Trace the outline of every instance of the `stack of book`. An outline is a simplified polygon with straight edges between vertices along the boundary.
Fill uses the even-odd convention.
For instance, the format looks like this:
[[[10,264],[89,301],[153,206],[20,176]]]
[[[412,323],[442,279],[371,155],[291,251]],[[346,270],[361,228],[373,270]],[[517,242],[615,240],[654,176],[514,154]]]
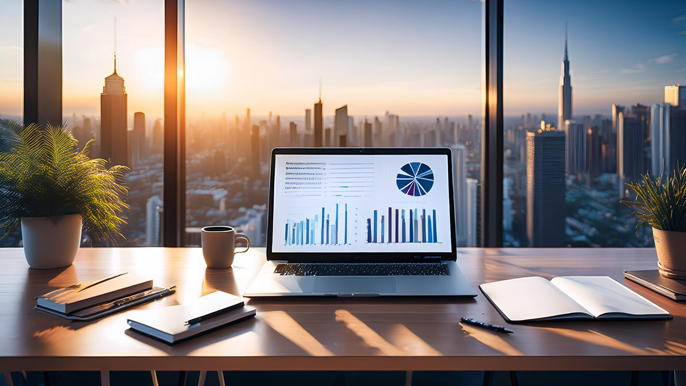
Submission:
[[[243,298],[218,291],[202,297],[190,304],[174,306],[153,310],[132,312],[127,321],[131,329],[150,336],[166,343],[172,344],[221,327],[247,319],[252,318],[256,315],[256,311],[253,307],[245,306]]]
[[[152,279],[129,273],[121,273],[91,283],[81,284],[76,284],[47,293],[36,298],[37,302],[35,309],[70,320],[81,321],[87,321],[97,319],[142,303],[169,295],[175,291],[173,287],[168,288],[154,287]]]

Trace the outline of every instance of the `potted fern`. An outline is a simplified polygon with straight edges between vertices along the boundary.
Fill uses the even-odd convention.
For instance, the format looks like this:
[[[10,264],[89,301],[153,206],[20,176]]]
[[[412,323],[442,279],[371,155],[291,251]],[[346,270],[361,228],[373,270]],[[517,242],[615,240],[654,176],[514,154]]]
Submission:
[[[88,234],[93,241],[116,241],[124,238],[119,229],[126,222],[120,215],[129,206],[122,200],[129,190],[121,184],[126,167],[114,166],[107,169],[105,160],[88,158],[90,140],[81,151],[77,151],[77,141],[65,127],[48,125],[44,128],[33,124],[25,126],[11,120],[0,120],[0,228],[4,237],[17,226],[21,224],[24,253],[30,267],[40,269],[58,268],[72,264],[81,243],[82,230]]]
[[[634,215],[638,217],[638,226],[646,224],[652,227],[658,259],[658,266],[660,274],[665,277],[680,279],[686,279],[686,164],[683,168],[677,167],[672,176],[666,175],[663,182],[663,176],[652,178],[647,175],[642,176],[643,181],[639,183],[626,183],[637,195],[636,201],[624,201],[622,202],[635,209]]]

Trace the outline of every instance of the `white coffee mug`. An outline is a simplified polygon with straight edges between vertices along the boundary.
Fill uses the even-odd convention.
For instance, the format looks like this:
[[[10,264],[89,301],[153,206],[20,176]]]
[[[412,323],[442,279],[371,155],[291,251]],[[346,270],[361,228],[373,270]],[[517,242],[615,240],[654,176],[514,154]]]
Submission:
[[[208,268],[215,269],[230,268],[233,262],[235,253],[242,253],[247,251],[250,247],[250,241],[246,235],[237,233],[233,227],[227,226],[207,226],[202,229],[201,240],[203,255]],[[235,246],[236,242],[242,242],[246,244],[245,250],[235,251]]]

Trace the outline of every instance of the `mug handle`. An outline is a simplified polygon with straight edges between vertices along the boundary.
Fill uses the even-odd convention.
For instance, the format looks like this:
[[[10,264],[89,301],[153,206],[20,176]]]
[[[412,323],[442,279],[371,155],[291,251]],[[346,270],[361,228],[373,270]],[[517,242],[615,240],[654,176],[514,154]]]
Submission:
[[[246,245],[245,249],[240,251],[236,251],[233,253],[243,253],[248,251],[250,247],[251,246],[250,241],[246,235],[242,234],[236,234],[235,237],[235,242],[243,241]]]

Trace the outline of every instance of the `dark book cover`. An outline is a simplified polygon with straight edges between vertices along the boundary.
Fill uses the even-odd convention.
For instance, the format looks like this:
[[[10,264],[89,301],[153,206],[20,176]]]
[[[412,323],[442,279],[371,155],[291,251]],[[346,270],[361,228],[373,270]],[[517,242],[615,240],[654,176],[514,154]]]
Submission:
[[[625,278],[654,291],[673,300],[680,301],[686,301],[686,281],[677,280],[663,277],[656,268],[655,270],[628,271],[624,271]]]

